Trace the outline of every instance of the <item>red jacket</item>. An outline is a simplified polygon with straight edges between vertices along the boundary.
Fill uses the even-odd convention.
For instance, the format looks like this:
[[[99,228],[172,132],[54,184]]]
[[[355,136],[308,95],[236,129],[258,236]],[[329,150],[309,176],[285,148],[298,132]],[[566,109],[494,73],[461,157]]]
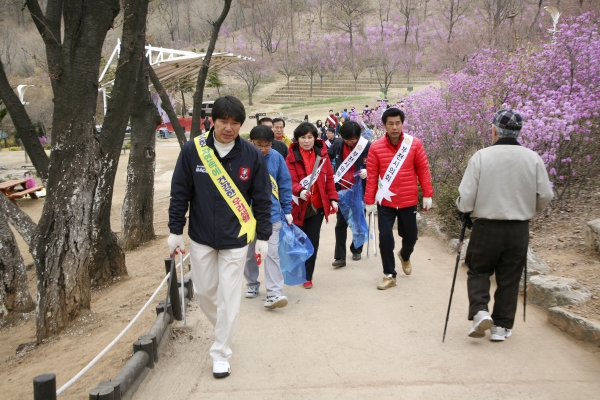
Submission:
[[[334,184],[332,167],[328,156],[326,144],[320,139],[315,140],[314,150],[319,152],[325,161],[318,178],[314,184],[319,192],[325,214],[325,218],[328,222],[328,215],[332,214],[331,205],[331,201],[338,201],[338,195]],[[300,193],[304,188],[299,182],[313,171],[306,171],[305,165],[301,155],[298,142],[294,142],[290,146],[288,155],[286,161],[292,180],[292,195],[299,197]],[[302,226],[309,202],[298,198],[299,204],[292,201],[292,213],[294,225]]]
[[[383,199],[381,205],[386,207],[403,208],[414,206],[418,204],[418,183],[420,183],[424,197],[433,197],[433,188],[431,182],[427,157],[422,142],[415,137],[406,159],[391,185],[390,190],[397,195],[391,197],[391,202]],[[367,159],[367,181],[365,193],[365,201],[366,205],[375,204],[376,195],[378,188],[378,178],[383,177],[388,167],[404,138],[404,133],[402,133],[397,146],[391,144],[386,132],[385,136],[372,143]]]

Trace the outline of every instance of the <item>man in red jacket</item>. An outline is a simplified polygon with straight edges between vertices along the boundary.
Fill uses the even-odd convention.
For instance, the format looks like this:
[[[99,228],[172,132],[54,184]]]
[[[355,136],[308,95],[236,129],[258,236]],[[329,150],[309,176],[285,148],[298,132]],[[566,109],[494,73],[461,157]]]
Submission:
[[[402,248],[397,254],[405,274],[410,275],[412,271],[410,256],[418,239],[416,218],[418,199],[418,183],[420,183],[423,193],[423,207],[425,211],[431,208],[433,192],[426,153],[420,140],[407,134],[402,131],[405,116],[402,110],[395,108],[389,108],[382,114],[382,121],[386,130],[386,135],[371,145],[367,160],[367,181],[365,193],[366,210],[368,214],[377,212],[379,227],[379,246],[382,260],[384,275],[383,282],[376,287],[382,291],[396,285],[396,275],[394,253],[395,242],[392,230],[394,222],[398,217],[398,233],[402,238]]]

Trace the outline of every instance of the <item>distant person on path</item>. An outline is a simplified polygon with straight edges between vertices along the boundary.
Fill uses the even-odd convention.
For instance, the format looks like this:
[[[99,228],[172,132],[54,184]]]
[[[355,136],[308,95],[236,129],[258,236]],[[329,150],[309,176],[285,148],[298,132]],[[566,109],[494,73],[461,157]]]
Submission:
[[[365,194],[366,213],[377,212],[379,229],[379,245],[384,275],[383,282],[376,287],[382,291],[396,285],[396,272],[395,267],[393,226],[396,219],[398,220],[398,233],[402,238],[401,250],[397,254],[405,274],[410,275],[412,271],[410,257],[418,240],[416,218],[418,199],[418,182],[423,192],[423,210],[429,210],[432,205],[433,188],[431,182],[427,157],[421,141],[403,132],[404,112],[397,108],[389,108],[382,115],[382,121],[386,130],[385,136],[376,141],[371,145],[367,160],[367,182]]]
[[[326,134],[326,138],[324,142],[328,149],[336,142],[341,140],[337,138],[335,138],[335,131],[334,129],[330,127],[331,128],[327,128]]]
[[[354,174],[358,172],[363,188],[363,194],[365,189],[367,174],[366,166],[369,149],[371,145],[366,138],[361,138],[361,127],[356,121],[348,121],[340,130],[342,139],[338,139],[333,145],[329,147],[328,153],[332,159],[334,174],[334,179],[337,191],[351,189],[355,182]],[[343,215],[341,209],[337,211],[337,220],[335,228],[335,236],[336,240],[333,266],[337,268],[346,266],[346,244],[348,224]],[[360,260],[363,246],[356,248],[351,241],[350,250],[354,261]]]
[[[342,113],[341,116],[342,117],[346,119],[350,119],[348,118],[350,117],[347,109],[345,108]]]
[[[316,126],[321,139],[324,140],[326,140],[326,129],[323,125],[323,124],[322,120],[317,120],[315,124]]]
[[[265,158],[255,146],[239,137],[239,131],[246,118],[245,110],[241,102],[233,96],[226,96],[215,100],[212,112],[215,124],[211,135],[202,135],[186,143],[180,153],[172,178],[168,225],[171,233],[168,239],[169,252],[173,256],[178,247],[184,253],[183,229],[186,223],[186,214],[189,209],[189,224],[191,272],[194,289],[201,309],[214,327],[215,340],[210,350],[213,361],[213,374],[216,379],[230,375],[231,344],[238,319],[242,292],[243,274],[249,243],[256,239],[255,250],[263,260],[267,257],[268,241],[272,234],[271,211],[271,186]]]
[[[271,221],[273,225],[273,230],[268,242],[268,252],[266,258],[263,262],[267,296],[264,307],[268,309],[282,308],[288,304],[288,299],[283,294],[284,281],[280,266],[278,251],[280,230],[282,225],[282,213],[284,214],[286,223],[291,224],[293,219],[291,214],[292,206],[292,191],[290,174],[285,161],[282,156],[271,148],[274,138],[273,131],[267,126],[262,125],[253,128],[250,132],[250,140],[264,155],[271,181]],[[249,244],[244,273],[247,285],[246,298],[254,298],[258,296],[260,284],[258,280],[259,272],[259,266],[254,256],[256,240]]]
[[[204,128],[206,133],[208,133],[210,130],[211,126],[211,122],[209,117],[207,116],[204,121]]]
[[[272,148],[280,154],[283,158],[287,157],[288,151],[288,147],[283,141],[279,140],[274,140],[272,143]],[[267,126],[273,130],[274,132],[274,124],[272,119],[268,117],[264,117],[259,120],[257,125],[263,125]]]
[[[329,125],[334,128],[336,128],[338,124],[339,120],[338,119],[334,113],[333,110],[329,110],[329,114],[326,120],[329,121]]]
[[[305,262],[307,282],[302,285],[308,290],[314,286],[312,282],[319,245],[320,234],[323,218],[327,220],[329,215],[338,212],[338,196],[334,185],[332,168],[327,152],[327,148],[323,141],[319,139],[316,127],[310,123],[302,122],[294,131],[295,142],[290,147],[290,152],[286,160],[292,179],[292,193],[293,197],[292,210],[293,221],[308,237],[314,248],[314,254]]]
[[[521,146],[517,139],[524,123],[521,116],[516,110],[504,109],[497,112],[493,118],[491,131],[492,145],[475,153],[470,160],[459,187],[458,210],[473,217],[473,226],[465,260],[468,270],[467,286],[469,299],[468,319],[474,322],[467,335],[476,338],[484,338],[486,330],[491,328],[490,341],[503,341],[510,336],[516,313],[520,279],[526,263],[529,238],[529,221],[537,212],[541,212],[552,200],[553,194],[544,162],[537,153]],[[490,277],[494,273],[496,277],[497,288],[494,295],[494,309],[490,316],[488,305],[490,298]]]

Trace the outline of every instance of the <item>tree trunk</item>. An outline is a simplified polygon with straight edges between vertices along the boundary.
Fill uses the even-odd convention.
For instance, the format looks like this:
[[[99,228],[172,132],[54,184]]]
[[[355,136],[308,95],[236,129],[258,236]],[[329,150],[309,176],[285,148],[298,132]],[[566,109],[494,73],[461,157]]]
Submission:
[[[0,199],[0,213],[4,213],[12,224],[22,237],[25,242],[29,245],[31,245],[32,239],[36,232],[37,226],[29,216],[24,211],[14,204],[5,196],[1,194]]]
[[[249,105],[252,106],[253,104],[252,96],[253,92],[253,91],[250,84],[247,84],[248,93],[249,97]]]
[[[0,60],[0,98],[4,103],[19,134],[24,147],[39,175],[42,181],[46,182],[48,178],[48,173],[49,159],[41,145],[34,127],[24,107],[19,98],[11,88],[4,71],[2,62]]]
[[[170,120],[181,148],[187,141],[185,134],[178,120],[175,112],[172,107],[172,105],[167,93],[159,79],[150,65],[148,68],[148,73],[154,87],[154,88],[159,95],[161,99],[161,106],[166,113]],[[192,114],[195,115],[197,111]],[[160,120],[159,123],[154,128],[160,124]]]
[[[29,291],[28,282],[24,263],[22,258],[14,236],[8,224],[8,221],[5,214],[0,212],[0,315],[0,319],[6,318],[10,311],[25,312],[32,311],[35,307]]]
[[[121,242],[126,251],[131,250],[155,238],[153,224],[153,207],[156,127],[160,122],[160,116],[156,107],[152,101],[148,87],[148,71],[149,65],[146,61],[140,70],[131,116],[131,146],[128,164],[126,189],[121,218],[122,231]]]
[[[50,158],[50,171],[43,214],[38,225],[39,233],[32,244],[38,279],[37,342],[60,331],[77,316],[80,309],[89,309],[91,298],[90,288],[92,283],[103,284],[111,281],[112,277],[126,274],[124,251],[110,227],[110,212],[115,176],[141,59],[143,55],[148,0],[124,0],[123,36],[115,82],[101,134],[96,133],[94,124],[97,101],[98,77],[102,48],[106,34],[119,11],[119,0],[108,0],[81,4],[64,2],[63,42],[60,46],[59,75],[54,77],[53,148]]]
[[[220,28],[230,9],[232,0],[224,0],[223,8],[221,13],[217,20],[212,23],[213,27],[209,43],[202,66],[199,72],[196,86],[196,90],[194,94],[194,104],[193,106],[194,110],[201,110],[202,106],[204,88],[208,74],[211,58],[214,51]],[[201,129],[200,125],[201,121],[201,113],[196,111],[192,114],[192,122],[190,136],[191,139],[201,135]]]

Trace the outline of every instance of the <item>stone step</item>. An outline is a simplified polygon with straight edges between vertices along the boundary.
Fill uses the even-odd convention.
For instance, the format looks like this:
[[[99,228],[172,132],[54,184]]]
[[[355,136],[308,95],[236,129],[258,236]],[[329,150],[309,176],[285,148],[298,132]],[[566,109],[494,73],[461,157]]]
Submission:
[[[411,83],[432,82],[436,78],[420,77],[411,77],[410,80],[403,78],[394,78],[392,83]],[[333,80],[329,77],[324,77],[323,82],[335,82],[350,83],[354,84],[354,79],[350,78],[343,77],[337,78]],[[361,78],[357,79],[357,83],[373,84],[373,82],[377,82],[375,76],[372,80]],[[306,76],[297,76],[290,82],[310,81],[310,78]],[[320,79],[317,77],[315,80]]]
[[[354,84],[336,83],[323,83],[322,87],[325,91],[327,89],[348,90],[354,90]],[[378,84],[359,84],[356,86],[356,90],[371,91],[379,91],[381,86]],[[429,84],[432,82],[427,82],[425,83],[406,84],[402,83],[392,83],[388,88],[406,88],[410,86],[420,86],[425,84]],[[310,82],[295,82],[290,84],[290,90],[294,89],[303,88],[310,88]],[[313,82],[313,88],[321,88],[320,82]],[[287,89],[287,85],[280,88],[282,89]]]

